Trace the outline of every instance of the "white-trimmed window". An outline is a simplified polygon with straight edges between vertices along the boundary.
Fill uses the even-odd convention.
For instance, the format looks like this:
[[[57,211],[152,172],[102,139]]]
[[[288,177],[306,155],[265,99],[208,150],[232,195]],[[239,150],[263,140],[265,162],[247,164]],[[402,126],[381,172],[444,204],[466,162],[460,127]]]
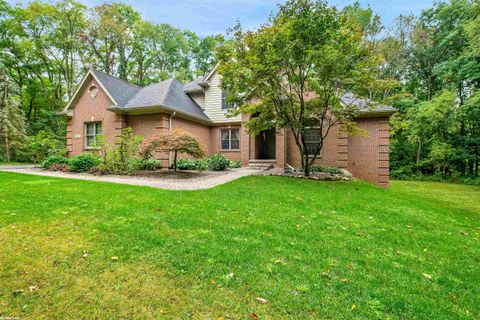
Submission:
[[[220,149],[223,150],[239,150],[239,129],[237,128],[228,128],[224,129],[220,129],[220,135],[221,139],[220,144]]]
[[[90,123],[85,123],[85,147],[88,148],[93,148],[98,147],[97,144],[97,137],[102,134],[102,129],[101,122],[88,122]]]
[[[321,140],[321,129],[319,128],[309,128],[304,131],[304,137],[307,149],[308,155],[314,156],[316,153],[318,147]]]

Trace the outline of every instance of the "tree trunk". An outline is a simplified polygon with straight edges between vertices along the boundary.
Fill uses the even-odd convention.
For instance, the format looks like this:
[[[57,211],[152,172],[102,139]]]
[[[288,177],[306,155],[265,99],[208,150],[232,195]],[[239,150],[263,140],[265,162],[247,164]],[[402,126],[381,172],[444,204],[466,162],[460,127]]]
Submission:
[[[7,124],[4,128],[4,135],[6,154],[6,162],[10,162],[10,149],[9,136],[8,127]]]
[[[174,164],[173,162],[174,172],[178,171],[177,170],[177,150],[175,150],[174,153]]]
[[[3,71],[3,98],[2,104],[3,106],[2,114],[1,114],[4,119],[2,119],[3,129],[5,144],[5,151],[6,161],[10,163],[10,149],[9,134],[8,121],[9,123],[8,114],[8,81],[9,81],[5,68]]]
[[[418,164],[419,166],[421,155],[422,144],[421,139],[418,144],[416,159],[416,163],[418,167]]]
[[[302,159],[303,163],[302,165],[304,169],[304,175],[307,177],[311,176],[310,175],[310,165],[308,157],[308,152],[306,148],[305,149],[303,156],[302,154]]]

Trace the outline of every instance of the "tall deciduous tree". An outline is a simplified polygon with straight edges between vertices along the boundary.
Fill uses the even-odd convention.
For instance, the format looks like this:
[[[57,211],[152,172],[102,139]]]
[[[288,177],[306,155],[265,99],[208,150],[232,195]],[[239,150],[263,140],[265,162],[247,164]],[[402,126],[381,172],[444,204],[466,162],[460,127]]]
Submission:
[[[325,139],[334,125],[341,124],[345,133],[355,133],[359,131],[352,121],[356,112],[355,107],[342,104],[341,97],[345,91],[364,87],[374,79],[373,72],[376,60],[372,53],[370,44],[366,39],[366,26],[358,23],[357,11],[350,8],[344,11],[339,11],[322,1],[295,0],[280,6],[278,14],[256,31],[243,32],[239,25],[234,29],[233,39],[229,41],[219,53],[220,64],[219,71],[222,75],[222,85],[228,94],[227,101],[238,106],[236,111],[250,115],[250,120],[246,124],[250,132],[256,134],[263,130],[274,128],[291,130],[302,159],[302,165],[305,175],[309,175],[311,166],[323,148]],[[321,136],[314,155],[310,156],[304,133],[309,127],[317,127],[321,129]]]
[[[4,153],[6,162],[10,162],[12,155],[12,149],[18,152],[26,138],[24,124],[23,113],[18,107],[16,101],[12,96],[11,90],[12,86],[5,69],[2,66],[2,71],[0,77],[0,132],[2,144],[0,144],[1,148]]]

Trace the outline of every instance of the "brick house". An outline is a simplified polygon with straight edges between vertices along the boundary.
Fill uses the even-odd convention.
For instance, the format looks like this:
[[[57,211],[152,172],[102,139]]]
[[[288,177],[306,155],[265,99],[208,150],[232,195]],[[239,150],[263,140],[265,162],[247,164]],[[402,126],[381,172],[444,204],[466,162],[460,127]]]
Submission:
[[[197,137],[208,155],[219,153],[232,160],[240,160],[243,166],[264,164],[279,167],[291,166],[296,168],[300,167],[300,155],[294,141],[292,133],[288,130],[267,130],[256,136],[250,136],[242,124],[242,116],[227,117],[226,114],[231,106],[225,103],[220,84],[220,76],[214,68],[209,74],[186,84],[173,79],[166,80],[143,88],[98,71],[90,70],[83,79],[73,97],[61,114],[67,117],[67,144],[69,157],[94,149],[95,136],[102,134],[108,142],[112,144],[123,128],[131,127],[134,134],[147,138],[162,131],[178,128],[185,129]],[[333,128],[326,140],[324,147],[318,160],[319,164],[347,169],[356,177],[369,181],[383,187],[388,187],[389,177],[389,116],[396,111],[391,107],[381,106],[373,110],[366,108],[364,102],[348,95],[343,97],[345,103],[356,103],[362,110],[357,120],[359,126],[369,132],[369,137],[354,137],[340,136],[337,128]],[[306,136],[313,143],[318,140],[319,134],[318,129],[310,129]],[[155,156],[166,166],[171,162],[169,154],[159,153]]]

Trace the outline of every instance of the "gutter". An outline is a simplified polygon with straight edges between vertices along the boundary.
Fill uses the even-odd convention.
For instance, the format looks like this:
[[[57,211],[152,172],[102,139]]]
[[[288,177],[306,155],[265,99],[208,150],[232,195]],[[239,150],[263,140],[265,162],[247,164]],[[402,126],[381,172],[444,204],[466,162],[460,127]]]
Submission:
[[[198,117],[189,113],[184,112],[162,105],[152,105],[154,106],[140,107],[135,107],[123,108],[116,106],[108,108],[107,110],[117,113],[129,115],[142,114],[155,113],[163,111],[171,114],[175,113],[176,116],[183,117],[190,120],[205,124],[210,126],[214,124],[211,120]]]
[[[67,112],[71,110],[66,111],[64,109],[63,111],[59,111],[54,113],[58,116],[69,118],[72,118],[73,116],[73,112]]]
[[[397,110],[393,110],[377,111],[373,110],[371,111],[366,111],[360,112],[360,114],[355,118],[363,118],[382,117],[389,117],[395,113],[397,112]]]

